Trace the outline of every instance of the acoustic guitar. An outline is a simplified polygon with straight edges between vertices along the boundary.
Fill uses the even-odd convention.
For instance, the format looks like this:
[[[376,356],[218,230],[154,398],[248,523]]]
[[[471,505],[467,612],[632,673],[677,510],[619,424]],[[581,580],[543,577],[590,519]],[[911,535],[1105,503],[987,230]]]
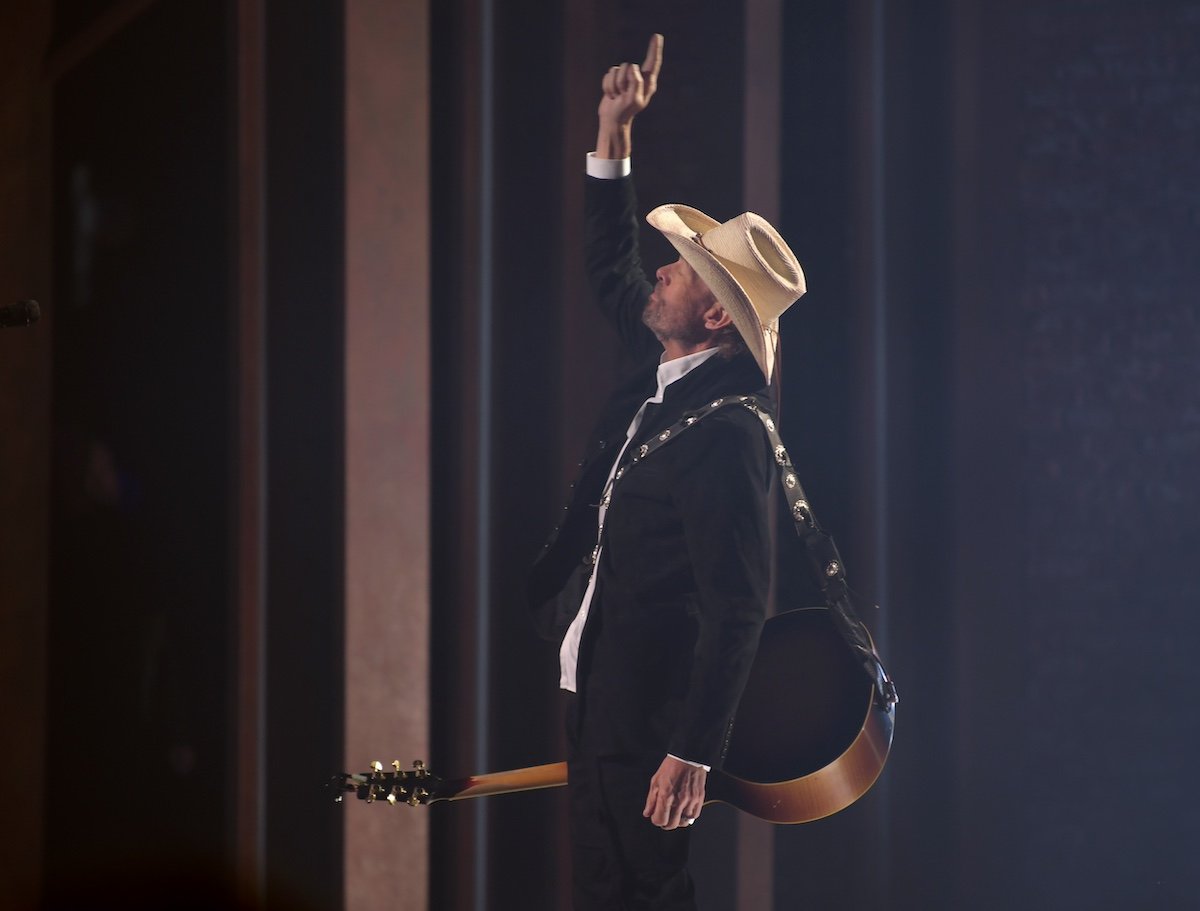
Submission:
[[[706,781],[707,802],[724,802],[763,820],[787,824],[810,822],[841,811],[866,793],[878,778],[889,755],[895,719],[894,703],[882,698],[874,681],[865,673],[825,608],[806,608],[775,615],[765,623],[753,667],[739,706],[723,768],[711,770]],[[340,802],[348,792],[367,802],[418,805],[566,785],[566,762],[454,779],[440,779],[418,761],[408,770],[395,761],[389,771],[376,761],[368,772],[335,775],[330,784]]]

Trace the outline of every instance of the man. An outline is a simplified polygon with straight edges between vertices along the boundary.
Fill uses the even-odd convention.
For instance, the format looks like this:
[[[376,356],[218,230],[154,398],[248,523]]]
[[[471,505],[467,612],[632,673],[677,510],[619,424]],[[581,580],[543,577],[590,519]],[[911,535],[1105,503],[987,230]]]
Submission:
[[[529,589],[543,633],[560,640],[561,688],[568,692],[569,792],[575,909],[690,909],[696,907],[686,865],[689,828],[701,814],[707,772],[720,761],[763,624],[770,569],[767,510],[776,468],[759,418],[741,406],[718,409],[642,459],[640,452],[690,412],[721,397],[758,393],[766,398],[775,359],[778,315],[804,292],[804,278],[794,255],[771,226],[750,212],[722,225],[686,206],[661,206],[647,218],[680,252],[679,260],[659,268],[652,287],[641,270],[630,162],[632,122],[655,94],[662,58],[662,36],[654,35],[643,64],[614,66],[603,78],[596,151],[588,156],[586,266],[595,300],[641,367],[609,399],[593,434],[566,515],[534,567]]]

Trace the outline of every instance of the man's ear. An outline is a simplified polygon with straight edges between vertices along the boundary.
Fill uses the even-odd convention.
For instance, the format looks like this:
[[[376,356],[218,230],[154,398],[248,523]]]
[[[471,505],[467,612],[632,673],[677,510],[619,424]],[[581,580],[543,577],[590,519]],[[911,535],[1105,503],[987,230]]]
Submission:
[[[722,328],[732,322],[732,317],[720,303],[715,303],[707,309],[703,315],[705,329],[712,331]]]

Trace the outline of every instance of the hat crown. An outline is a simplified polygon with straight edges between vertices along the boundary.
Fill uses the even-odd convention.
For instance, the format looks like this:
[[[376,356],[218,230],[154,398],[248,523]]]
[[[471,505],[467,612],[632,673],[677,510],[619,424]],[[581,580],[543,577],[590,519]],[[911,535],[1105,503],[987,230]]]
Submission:
[[[701,245],[716,257],[745,290],[762,324],[774,323],[806,290],[804,275],[797,259],[777,231],[763,217],[751,212],[746,212],[699,235]]]

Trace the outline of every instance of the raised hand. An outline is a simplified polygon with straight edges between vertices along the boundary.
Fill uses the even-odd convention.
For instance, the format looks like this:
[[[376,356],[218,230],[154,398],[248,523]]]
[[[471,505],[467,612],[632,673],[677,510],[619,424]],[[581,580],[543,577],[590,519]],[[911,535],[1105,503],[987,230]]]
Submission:
[[[630,155],[631,125],[635,117],[647,107],[656,90],[662,62],[664,40],[662,34],[653,34],[650,39],[645,59],[641,65],[626,62],[611,68],[604,76],[602,82],[602,96],[598,107],[599,129],[596,151],[597,156],[603,158],[624,158]]]
[[[650,39],[645,59],[641,65],[626,62],[609,69],[602,79],[602,97],[597,111],[601,121],[608,121],[613,124],[627,124],[648,105],[657,88],[658,76],[661,68],[664,40],[662,34],[653,34]]]

